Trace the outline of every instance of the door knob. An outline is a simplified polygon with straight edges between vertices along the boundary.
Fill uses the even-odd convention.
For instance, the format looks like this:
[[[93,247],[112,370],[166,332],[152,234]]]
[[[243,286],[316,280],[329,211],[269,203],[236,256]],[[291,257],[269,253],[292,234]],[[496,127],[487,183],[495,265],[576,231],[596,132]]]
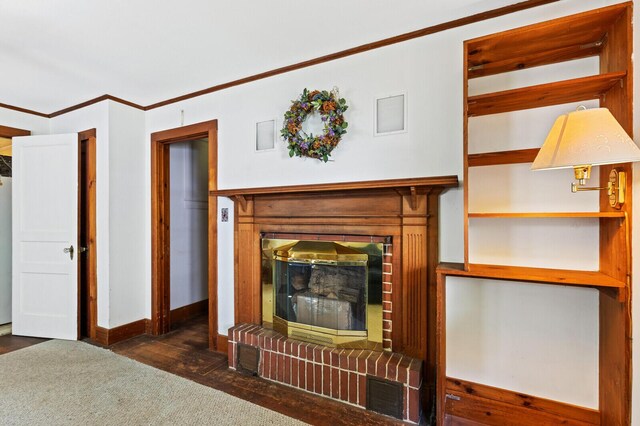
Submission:
[[[70,255],[70,259],[73,260],[74,252],[74,248],[72,244],[70,247],[62,249],[64,253],[68,253]]]

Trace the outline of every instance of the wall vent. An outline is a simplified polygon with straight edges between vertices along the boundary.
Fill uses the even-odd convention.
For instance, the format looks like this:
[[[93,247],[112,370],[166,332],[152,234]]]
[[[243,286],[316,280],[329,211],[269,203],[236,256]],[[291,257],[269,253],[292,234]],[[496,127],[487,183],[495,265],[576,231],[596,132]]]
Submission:
[[[403,387],[400,382],[390,381],[371,376],[367,376],[366,393],[366,409],[373,411],[400,419],[403,419]]]
[[[244,344],[238,343],[237,348],[237,371],[245,374],[254,375],[258,375],[259,357],[259,348]]]

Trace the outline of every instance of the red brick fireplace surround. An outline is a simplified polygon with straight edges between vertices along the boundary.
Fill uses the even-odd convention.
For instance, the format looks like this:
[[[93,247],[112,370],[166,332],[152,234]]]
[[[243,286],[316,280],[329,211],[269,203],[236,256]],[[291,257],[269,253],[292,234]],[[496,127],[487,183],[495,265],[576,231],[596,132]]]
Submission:
[[[438,260],[438,228],[439,196],[445,189],[458,185],[457,176],[435,177],[299,186],[211,191],[211,195],[231,197],[235,200],[235,323],[229,334],[230,367],[235,367],[238,345],[245,344],[258,349],[258,374],[263,377],[360,406],[366,406],[366,392],[360,384],[368,376],[402,383],[403,417],[408,420],[417,421],[421,404],[423,417],[429,417],[435,392],[436,354],[435,333],[436,315],[435,270]],[[294,341],[262,327],[261,236],[268,233],[323,234],[358,236],[382,236],[390,238],[390,253],[385,253],[383,282],[390,283],[384,306],[386,349],[392,348],[393,352],[340,350]]]
[[[422,382],[422,360],[395,353],[353,349],[334,349],[323,346],[292,340],[274,331],[253,324],[240,324],[229,329],[228,344],[229,367],[236,370],[238,343],[258,348],[259,352],[258,371],[259,376],[310,392],[346,402],[363,408],[367,408],[367,375],[402,384],[402,419],[417,423],[420,419],[420,393]]]

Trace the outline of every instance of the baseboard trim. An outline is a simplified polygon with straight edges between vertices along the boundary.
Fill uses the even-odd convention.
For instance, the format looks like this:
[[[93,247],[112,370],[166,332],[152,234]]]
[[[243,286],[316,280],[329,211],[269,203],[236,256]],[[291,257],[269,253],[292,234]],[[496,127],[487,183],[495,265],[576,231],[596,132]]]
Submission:
[[[445,407],[446,413],[452,415],[488,425],[518,424],[523,426],[552,425],[559,424],[580,426],[591,425],[600,425],[600,411],[523,394],[517,392],[447,377],[446,390],[447,395]]]
[[[202,314],[206,314],[208,311],[208,303],[209,299],[205,299],[179,308],[174,309],[170,311],[170,323],[173,324],[182,322],[190,319]]]
[[[216,352],[218,352],[226,354],[228,353],[228,338],[226,335],[217,333],[216,348]]]
[[[96,328],[96,341],[101,344],[107,346],[147,333],[148,327],[149,319],[143,319],[136,321],[113,328],[108,329],[98,326]]]
[[[96,334],[95,341],[101,345],[108,346],[144,334],[151,334],[151,320],[147,318],[136,321],[113,328],[109,329],[98,326],[96,328]],[[208,299],[170,311],[172,324],[187,320],[207,312],[208,310]],[[217,334],[217,340],[219,351],[225,353],[227,352],[227,336]]]
[[[8,323],[6,324],[0,325],[0,336],[12,334],[12,323]]]

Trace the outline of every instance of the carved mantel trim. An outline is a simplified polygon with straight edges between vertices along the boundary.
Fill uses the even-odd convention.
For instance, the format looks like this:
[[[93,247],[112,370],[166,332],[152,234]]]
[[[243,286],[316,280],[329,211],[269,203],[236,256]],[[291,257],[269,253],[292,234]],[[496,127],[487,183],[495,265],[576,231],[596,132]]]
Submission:
[[[410,191],[414,188],[434,186],[445,188],[458,186],[458,179],[456,175],[448,175],[450,176],[408,178],[400,179],[378,180],[320,184],[300,185],[250,188],[226,189],[210,191],[210,195],[230,197],[254,195],[281,194],[312,192],[343,191],[348,190],[379,189],[389,188],[400,189],[405,189]]]

